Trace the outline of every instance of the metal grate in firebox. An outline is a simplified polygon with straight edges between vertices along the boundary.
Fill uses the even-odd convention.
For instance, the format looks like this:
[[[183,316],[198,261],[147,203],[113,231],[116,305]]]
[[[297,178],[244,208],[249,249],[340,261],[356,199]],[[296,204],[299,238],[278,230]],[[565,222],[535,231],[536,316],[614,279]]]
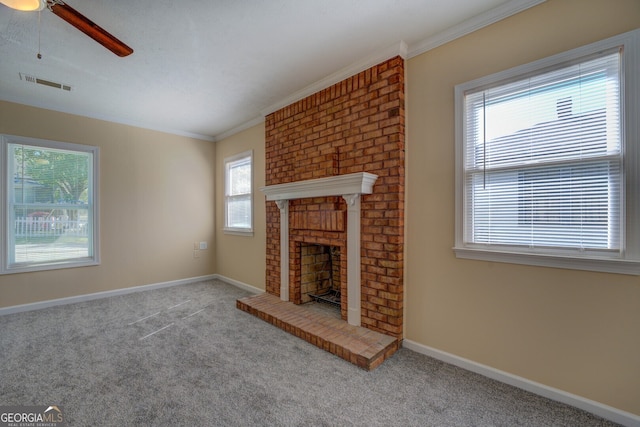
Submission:
[[[339,290],[331,289],[327,292],[319,295],[309,294],[310,297],[314,299],[314,301],[329,304],[336,307],[340,308],[341,302],[341,294]]]

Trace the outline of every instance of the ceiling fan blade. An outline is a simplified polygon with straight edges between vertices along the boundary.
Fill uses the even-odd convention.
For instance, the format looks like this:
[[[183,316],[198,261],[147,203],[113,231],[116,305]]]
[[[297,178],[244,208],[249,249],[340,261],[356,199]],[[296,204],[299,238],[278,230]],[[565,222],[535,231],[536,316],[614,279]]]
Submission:
[[[133,49],[112,35],[61,0],[47,0],[47,6],[49,10],[59,17],[75,27],[120,57],[124,57],[133,53]]]

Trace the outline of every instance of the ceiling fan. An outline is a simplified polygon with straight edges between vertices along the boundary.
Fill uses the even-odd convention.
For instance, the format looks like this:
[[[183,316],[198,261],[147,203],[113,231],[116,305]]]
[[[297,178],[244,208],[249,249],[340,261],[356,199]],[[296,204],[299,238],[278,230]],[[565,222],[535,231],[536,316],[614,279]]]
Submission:
[[[56,15],[81,31],[120,57],[124,57],[132,54],[134,50],[115,37],[73,8],[61,0],[0,0],[0,3],[14,9],[26,11],[40,11],[46,7],[48,9]]]

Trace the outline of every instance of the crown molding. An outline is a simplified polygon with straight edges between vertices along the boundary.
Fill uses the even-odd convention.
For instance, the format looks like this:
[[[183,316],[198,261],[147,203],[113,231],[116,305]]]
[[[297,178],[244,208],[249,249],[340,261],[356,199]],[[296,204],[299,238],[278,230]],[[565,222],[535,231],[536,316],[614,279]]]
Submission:
[[[179,136],[201,140],[211,142],[215,142],[215,136],[201,134],[183,131],[181,130],[150,125],[146,123],[114,116],[90,113],[73,108],[60,108],[51,106],[46,103],[38,102],[25,102],[15,97],[1,97],[0,101],[3,101],[40,109],[53,111],[57,113],[61,113],[118,124]]]
[[[324,89],[345,79],[368,69],[384,61],[399,55],[406,60],[408,45],[403,41],[400,42],[386,48],[377,51],[373,54],[334,73],[292,94],[286,98],[262,110],[261,114],[265,116]]]
[[[260,111],[263,117],[315,93],[395,56],[401,56],[404,60],[409,59],[506,18],[542,3],[547,0],[512,0],[495,8],[471,18],[422,41],[415,43],[410,47],[403,41],[381,50],[314,83],[300,90]],[[216,136],[215,140],[221,140],[259,123],[259,119],[254,119],[246,123]]]
[[[264,122],[264,116],[261,115],[239,125],[221,134],[215,136],[214,141],[218,141],[227,138],[243,131],[263,122]]]
[[[512,0],[495,8],[475,16],[459,24],[449,28],[439,33],[420,42],[414,44],[408,52],[408,59],[412,58],[428,51],[487,26],[521,12],[542,3],[547,0]]]

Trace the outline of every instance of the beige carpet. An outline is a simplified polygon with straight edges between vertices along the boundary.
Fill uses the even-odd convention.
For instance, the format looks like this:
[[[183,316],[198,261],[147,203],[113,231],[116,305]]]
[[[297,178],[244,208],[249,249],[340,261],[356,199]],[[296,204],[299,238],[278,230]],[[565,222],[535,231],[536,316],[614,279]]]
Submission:
[[[236,299],[249,294],[223,282],[211,281],[138,293],[0,317],[0,405],[59,405],[70,426],[100,425],[105,426],[149,425],[162,426],[556,426],[608,426],[612,424],[585,412],[483,377],[403,348],[374,371],[368,372],[235,308]]]

